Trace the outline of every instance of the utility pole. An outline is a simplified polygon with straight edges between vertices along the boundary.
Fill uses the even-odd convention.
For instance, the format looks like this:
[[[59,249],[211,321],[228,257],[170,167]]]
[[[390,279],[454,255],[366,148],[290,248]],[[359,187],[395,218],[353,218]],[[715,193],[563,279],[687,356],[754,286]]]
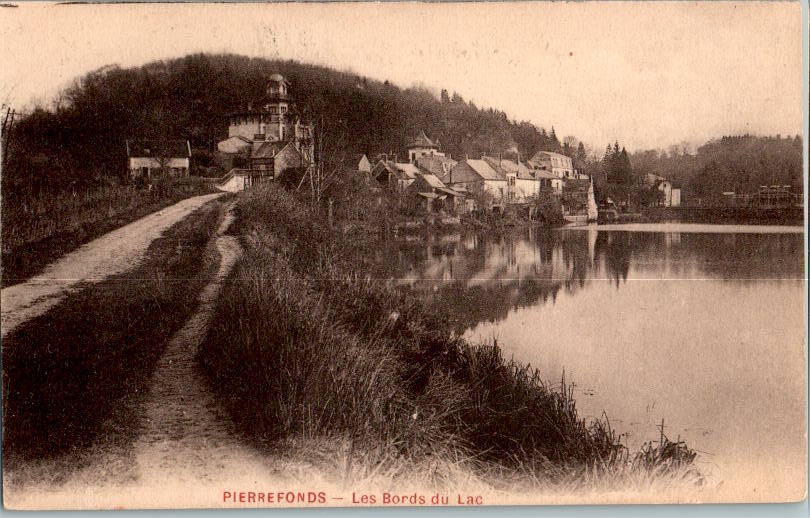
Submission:
[[[4,173],[7,162],[7,156],[9,143],[11,139],[13,124],[14,122],[15,110],[8,108],[2,124],[2,136],[4,137],[2,155],[2,168]]]

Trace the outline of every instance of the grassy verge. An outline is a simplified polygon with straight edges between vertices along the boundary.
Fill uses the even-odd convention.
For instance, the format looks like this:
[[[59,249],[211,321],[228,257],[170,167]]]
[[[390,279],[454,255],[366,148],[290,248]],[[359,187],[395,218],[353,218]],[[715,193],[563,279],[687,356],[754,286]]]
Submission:
[[[606,477],[683,476],[686,471],[698,478],[690,466],[695,456],[685,445],[662,438],[659,444],[631,454],[619,442],[606,420],[580,420],[570,389],[563,380],[558,390],[544,383],[532,368],[504,359],[498,346],[470,344],[454,335],[442,316],[429,313],[420,301],[373,279],[358,261],[358,240],[330,231],[288,192],[269,186],[239,200],[235,229],[242,234],[246,253],[225,285],[212,327],[200,351],[200,361],[210,381],[244,431],[267,445],[297,439],[349,441],[346,474],[357,464],[364,473],[389,473],[389,479],[412,476],[413,470],[431,469],[424,477],[431,484],[460,465],[471,471],[541,484],[563,484],[599,473]]]
[[[196,297],[217,265],[208,258],[216,253],[206,251],[206,244],[215,231],[224,201],[220,198],[205,205],[172,227],[149,247],[145,260],[131,271],[87,287],[67,297],[65,301],[48,312],[21,325],[3,339],[3,442],[4,468],[26,459],[50,457],[92,444],[104,420],[144,392],[151,372],[173,333],[180,328],[195,306]],[[123,428],[135,430],[134,416],[121,416]]]
[[[189,197],[214,192],[211,182],[193,178],[157,182],[149,189],[132,185],[97,188],[91,191],[76,195],[66,192],[34,198],[25,196],[4,195],[2,202],[2,287],[9,286],[29,278],[55,259],[93,239],[153,212]]]

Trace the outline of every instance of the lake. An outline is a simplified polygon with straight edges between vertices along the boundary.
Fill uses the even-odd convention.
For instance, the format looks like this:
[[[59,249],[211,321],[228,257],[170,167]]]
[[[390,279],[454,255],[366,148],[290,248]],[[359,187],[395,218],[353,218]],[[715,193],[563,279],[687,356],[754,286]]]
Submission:
[[[800,493],[806,482],[806,374],[804,236],[802,228],[780,227],[658,224],[594,226],[548,230],[527,229],[499,236],[472,233],[395,238],[377,253],[376,263],[391,282],[418,291],[429,303],[448,310],[456,332],[474,341],[497,342],[508,356],[532,365],[551,383],[559,385],[564,371],[566,383],[573,383],[581,417],[605,415],[632,450],[646,441],[658,439],[663,418],[665,434],[672,440],[679,438],[698,451],[700,467],[725,495],[756,500],[758,494],[789,487]]]

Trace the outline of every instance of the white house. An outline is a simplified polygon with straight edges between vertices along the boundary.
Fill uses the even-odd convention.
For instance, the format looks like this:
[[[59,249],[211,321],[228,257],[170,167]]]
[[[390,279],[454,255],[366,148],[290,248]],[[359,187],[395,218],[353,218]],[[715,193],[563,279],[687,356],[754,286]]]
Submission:
[[[463,186],[467,191],[471,191],[476,188],[482,189],[482,191],[490,193],[498,203],[505,201],[507,197],[508,188],[507,177],[494,169],[484,160],[465,159],[454,166],[447,177],[448,179],[447,184],[451,187]]]
[[[562,179],[558,178],[548,171],[531,168],[522,162],[495,157],[484,156],[483,159],[496,171],[507,177],[507,198],[516,201],[523,201],[530,197],[537,196],[543,191],[556,193],[560,193],[562,189]]]
[[[648,185],[655,186],[657,183],[657,189],[663,193],[663,207],[679,207],[681,203],[681,189],[673,187],[672,183],[665,178],[654,174],[646,174],[645,181]]]
[[[311,125],[304,123],[294,110],[288,82],[281,74],[273,74],[269,77],[265,90],[265,96],[258,104],[260,108],[254,108],[252,103],[248,104],[247,109],[228,114],[228,138],[217,143],[217,149],[221,155],[234,155],[240,153],[246,153],[253,159],[256,153],[267,143],[291,143],[304,162],[309,163],[314,155],[313,132]]]
[[[560,179],[569,179],[575,177],[572,158],[561,154],[548,151],[539,151],[528,161],[533,168],[551,172],[554,176]]]
[[[149,178],[156,175],[165,176],[188,176],[190,169],[191,148],[188,140],[126,140],[129,173],[132,178],[140,177]]]

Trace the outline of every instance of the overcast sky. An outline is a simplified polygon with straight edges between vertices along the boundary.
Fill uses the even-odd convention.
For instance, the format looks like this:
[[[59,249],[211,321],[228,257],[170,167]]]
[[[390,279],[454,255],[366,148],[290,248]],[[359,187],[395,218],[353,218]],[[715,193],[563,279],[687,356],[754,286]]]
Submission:
[[[125,67],[199,51],[226,52],[272,58],[288,58],[345,69],[403,86],[420,83],[431,88],[454,90],[480,107],[500,108],[511,118],[555,128],[558,136],[574,135],[598,149],[617,139],[631,150],[664,147],[683,141],[700,142],[726,134],[803,134],[801,7],[799,3],[677,3],[366,4],[262,5],[237,4],[109,5],[25,5],[0,9],[0,53],[0,99],[22,109],[37,101],[46,104],[77,76],[113,62]]]

